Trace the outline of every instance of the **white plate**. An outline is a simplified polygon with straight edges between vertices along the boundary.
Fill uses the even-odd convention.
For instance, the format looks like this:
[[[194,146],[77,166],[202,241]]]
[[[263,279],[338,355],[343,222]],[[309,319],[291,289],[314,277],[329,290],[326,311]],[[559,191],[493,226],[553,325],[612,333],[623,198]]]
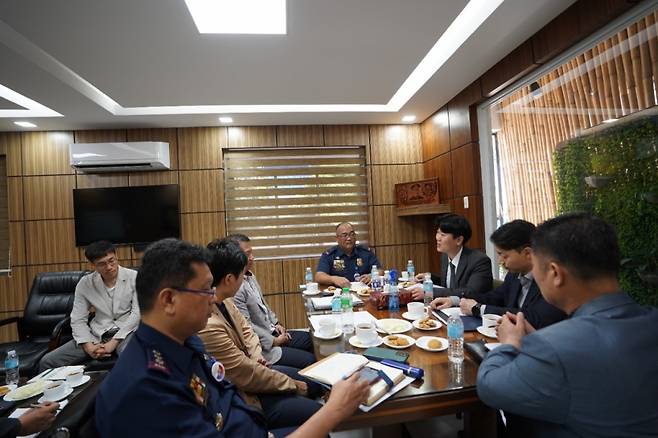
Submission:
[[[349,342],[352,346],[365,349],[365,348],[376,347],[382,344],[383,343],[383,339],[379,336],[378,336],[376,341],[373,343],[369,345],[365,345],[361,343],[358,339],[356,335],[353,336],[349,338]]]
[[[479,326],[478,328],[477,326],[477,331],[484,336],[497,339],[496,328],[494,327],[487,327]]]
[[[415,339],[409,336],[402,334],[397,334],[393,335],[389,335],[385,337],[384,337],[383,341],[385,345],[391,348],[398,349],[403,349],[408,348],[413,345],[414,345],[415,341]],[[391,344],[388,340],[388,336],[396,336],[399,338],[405,338],[408,342],[408,344],[404,346],[399,346]]]
[[[322,291],[323,292],[329,294],[335,294],[336,292],[340,293],[342,292],[341,288],[336,288],[333,290],[329,290],[331,289],[327,288]]]
[[[444,338],[438,337],[428,336],[424,336],[416,339],[416,345],[420,348],[427,351],[434,352],[438,352],[446,350],[448,348],[449,344],[448,340]],[[430,348],[428,345],[429,341],[434,340],[438,340],[442,345],[438,348]]]
[[[409,322],[401,319],[391,318],[383,319],[377,320],[376,327],[378,332],[388,334],[394,334],[403,333],[408,331],[412,329],[412,324]]]
[[[33,397],[42,393],[46,385],[51,382],[44,380],[38,380],[38,381],[24,385],[13,390],[8,393],[4,396],[4,401],[18,401],[27,399]]]
[[[73,388],[69,386],[60,397],[53,399],[46,399],[46,396],[44,395],[38,399],[38,403],[51,402],[56,402],[64,399],[70,395],[73,391]]]
[[[422,319],[417,319],[419,320],[414,320],[412,323],[413,327],[419,330],[428,331],[436,330],[440,328],[442,325],[440,321],[434,319],[430,319],[435,325],[435,327],[431,328],[422,328],[419,324],[421,320]]]
[[[91,377],[88,375],[83,375],[81,381],[75,384],[74,384],[67,382],[67,384],[73,388],[75,388],[82,385],[86,383],[90,380]]]
[[[319,333],[319,331],[316,331],[313,333],[316,338],[324,340],[330,340],[335,339],[341,336],[343,333],[341,329],[337,328],[335,333],[332,335],[328,336],[324,336]]]
[[[313,296],[318,295],[322,293],[322,291],[318,289],[319,290],[311,292],[305,291],[307,290],[302,291],[302,294],[306,296]]]
[[[407,311],[402,314],[402,317],[410,321],[414,321],[425,318],[427,316],[425,313],[421,316],[412,316],[412,314],[411,313]]]

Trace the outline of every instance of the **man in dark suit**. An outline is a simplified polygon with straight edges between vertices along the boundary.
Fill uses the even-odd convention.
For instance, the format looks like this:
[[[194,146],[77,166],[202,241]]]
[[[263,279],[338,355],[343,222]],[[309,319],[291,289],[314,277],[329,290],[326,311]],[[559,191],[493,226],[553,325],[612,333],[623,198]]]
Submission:
[[[478,316],[485,313],[503,315],[507,312],[516,313],[521,310],[528,320],[534,327],[539,328],[558,322],[566,317],[565,313],[545,301],[532,275],[532,260],[531,237],[536,227],[531,223],[523,220],[515,220],[501,226],[491,235],[490,239],[493,243],[500,260],[508,271],[503,284],[492,291],[484,293],[471,293],[462,298],[455,296],[438,298],[432,303],[433,307],[440,309],[459,305],[464,314]]]
[[[464,297],[470,294],[490,291],[493,283],[491,260],[487,255],[479,251],[471,249],[465,246],[472,234],[470,225],[464,216],[449,214],[438,218],[436,235],[437,251],[441,253],[441,275],[432,274],[432,280],[435,285],[434,296],[453,296]],[[423,290],[417,289],[412,292],[415,300],[423,300]],[[421,282],[425,274],[419,274],[416,279]]]

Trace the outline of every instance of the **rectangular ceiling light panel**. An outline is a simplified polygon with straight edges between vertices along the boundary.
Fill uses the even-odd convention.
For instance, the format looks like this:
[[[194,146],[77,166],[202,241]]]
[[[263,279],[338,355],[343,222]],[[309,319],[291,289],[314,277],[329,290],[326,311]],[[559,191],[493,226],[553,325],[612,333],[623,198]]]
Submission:
[[[203,34],[286,34],[286,0],[184,0],[187,6],[199,32]]]

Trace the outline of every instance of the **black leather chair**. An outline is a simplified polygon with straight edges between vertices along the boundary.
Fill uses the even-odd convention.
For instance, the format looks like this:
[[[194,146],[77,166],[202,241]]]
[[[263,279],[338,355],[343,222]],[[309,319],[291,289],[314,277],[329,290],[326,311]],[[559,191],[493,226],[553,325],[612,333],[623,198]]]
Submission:
[[[88,271],[67,271],[65,272],[50,272],[37,274],[32,284],[26,305],[22,317],[14,317],[0,320],[0,326],[16,323],[18,331],[19,341],[0,344],[0,377],[5,375],[4,360],[8,351],[15,349],[19,357],[20,371],[21,375],[29,377],[35,375],[38,371],[38,364],[41,358],[52,348],[68,340],[61,338],[65,322],[68,318],[73,306],[75,287],[80,280]]]

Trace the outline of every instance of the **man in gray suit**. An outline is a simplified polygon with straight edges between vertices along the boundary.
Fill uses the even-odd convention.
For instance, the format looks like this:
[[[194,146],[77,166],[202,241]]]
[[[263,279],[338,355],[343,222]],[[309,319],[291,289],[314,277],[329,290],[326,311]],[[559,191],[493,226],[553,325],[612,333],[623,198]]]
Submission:
[[[441,275],[432,274],[432,280],[435,286],[434,291],[434,297],[455,296],[462,298],[467,297],[471,294],[487,292],[491,290],[493,285],[492,266],[490,258],[485,254],[479,251],[471,249],[465,246],[472,234],[471,226],[464,216],[453,214],[447,214],[438,217],[436,223],[436,233],[437,251],[441,253]],[[423,300],[423,289],[417,289],[412,292],[414,300]],[[415,278],[419,281],[423,280],[424,274],[420,274]]]
[[[301,369],[308,366],[316,361],[313,352],[313,345],[309,332],[294,330],[288,331],[284,326],[280,324],[276,315],[268,305],[262,293],[261,288],[253,272],[254,259],[249,237],[242,234],[233,234],[227,238],[237,243],[248,257],[248,261],[245,272],[244,279],[240,288],[233,299],[236,306],[251,325],[259,338],[265,359],[272,364],[282,365]]]
[[[101,241],[90,244],[85,250],[85,256],[94,265],[95,271],[83,277],[76,286],[73,308],[70,316],[73,339],[65,344],[45,355],[40,362],[40,371],[65,365],[78,364],[90,358],[98,359],[107,358],[115,352],[120,354],[126,346],[131,335],[137,329],[140,319],[140,315],[135,286],[137,272],[120,266],[117,259],[115,246],[111,242]],[[95,310],[94,318],[89,322],[89,311],[92,306]]]
[[[620,258],[620,251],[614,229],[602,219],[585,214],[568,214],[549,220],[540,225],[533,236],[533,274],[546,301],[568,314],[570,318],[536,331],[526,320],[522,312],[515,315],[507,313],[498,329],[498,337],[502,345],[490,352],[479,368],[477,386],[479,398],[490,406],[513,414],[507,424],[509,436],[556,437],[589,437],[656,436],[658,428],[658,309],[639,305],[619,288],[617,277]]]

